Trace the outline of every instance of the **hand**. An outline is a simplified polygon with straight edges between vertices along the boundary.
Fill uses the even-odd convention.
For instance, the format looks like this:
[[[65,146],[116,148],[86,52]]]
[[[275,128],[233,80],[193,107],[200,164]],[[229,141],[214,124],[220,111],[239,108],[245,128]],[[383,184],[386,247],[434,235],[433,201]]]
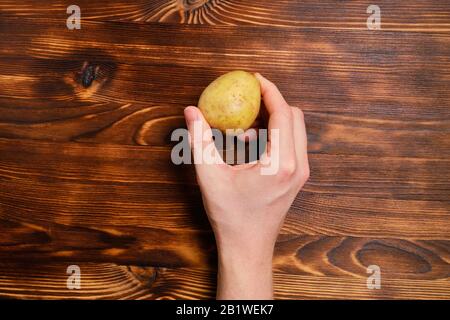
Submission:
[[[275,85],[261,75],[255,74],[260,81],[263,100],[269,115],[268,132],[269,138],[266,150],[259,161],[235,166],[228,165],[219,159],[213,163],[198,163],[201,152],[199,150],[213,143],[211,129],[198,108],[190,106],[185,109],[185,116],[190,136],[197,177],[207,214],[216,238],[219,257],[219,267],[217,299],[269,299],[273,298],[272,279],[272,261],[274,246],[288,210],[296,196],[309,177],[309,168],[307,154],[307,140],[303,114],[300,109],[288,105]],[[261,169],[278,162],[277,171],[271,175],[263,175]],[[200,123],[203,131],[203,139],[198,135],[194,135],[194,122]]]

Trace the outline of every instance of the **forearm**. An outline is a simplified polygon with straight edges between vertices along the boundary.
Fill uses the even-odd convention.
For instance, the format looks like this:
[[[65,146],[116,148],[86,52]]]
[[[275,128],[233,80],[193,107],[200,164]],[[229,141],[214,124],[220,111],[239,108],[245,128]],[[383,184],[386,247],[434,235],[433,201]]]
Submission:
[[[249,248],[243,244],[239,246],[219,246],[219,258],[217,292],[217,299],[273,299],[272,270],[273,247],[257,248]]]

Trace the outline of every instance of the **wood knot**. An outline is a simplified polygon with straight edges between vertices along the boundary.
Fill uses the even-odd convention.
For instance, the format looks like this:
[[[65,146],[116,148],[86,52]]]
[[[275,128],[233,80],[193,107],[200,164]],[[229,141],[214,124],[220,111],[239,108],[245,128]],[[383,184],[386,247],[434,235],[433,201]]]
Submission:
[[[81,70],[78,75],[78,76],[83,87],[86,88],[90,87],[93,82],[96,78],[99,73],[99,69],[100,69],[98,65],[97,66],[89,62],[84,62],[83,66]]]
[[[95,62],[88,60],[83,60],[82,65],[80,69],[79,62],[76,71],[68,74],[64,81],[72,86],[76,95],[82,99],[89,99],[99,91],[106,83],[112,79],[116,68],[114,62]]]

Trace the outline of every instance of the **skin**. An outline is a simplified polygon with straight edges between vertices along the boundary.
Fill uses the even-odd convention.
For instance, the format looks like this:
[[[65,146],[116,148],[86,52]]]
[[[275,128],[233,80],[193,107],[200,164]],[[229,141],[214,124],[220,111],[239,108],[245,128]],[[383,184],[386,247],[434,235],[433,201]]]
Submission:
[[[215,236],[218,250],[218,276],[217,299],[273,299],[272,270],[272,262],[275,243],[288,210],[296,196],[309,177],[309,167],[307,153],[307,141],[305,125],[302,110],[289,106],[275,85],[260,75],[256,74],[261,86],[262,96],[269,115],[268,129],[279,129],[280,139],[275,139],[269,134],[268,146],[260,161],[231,167],[224,162],[196,164],[197,179],[201,190],[205,208]],[[195,159],[197,150],[212,142],[211,129],[198,108],[191,106],[185,109],[185,117],[190,135],[191,146]],[[275,175],[262,175],[260,170],[266,160],[274,156],[274,149],[279,152],[279,169]],[[194,137],[193,128],[194,121],[201,121],[204,135],[203,139]]]
[[[253,74],[243,71],[237,70],[222,75],[205,88],[199,100],[198,106],[205,118],[211,126],[224,132],[228,129],[238,129],[245,130],[249,128],[255,120],[259,112],[261,95],[259,82]]]

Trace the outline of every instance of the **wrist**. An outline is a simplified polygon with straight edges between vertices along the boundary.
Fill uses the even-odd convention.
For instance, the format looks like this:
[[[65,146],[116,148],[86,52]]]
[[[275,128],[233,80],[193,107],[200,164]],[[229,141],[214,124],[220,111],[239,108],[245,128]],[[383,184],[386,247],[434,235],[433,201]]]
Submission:
[[[236,255],[227,253],[219,253],[218,278],[217,299],[237,299],[268,300],[273,299],[272,266],[272,255],[265,257],[260,256],[256,257],[251,257],[240,254]]]
[[[223,239],[217,240],[217,245],[219,262],[219,266],[229,265],[233,265],[237,267],[250,268],[251,270],[266,269],[270,269],[271,271],[275,243],[271,241],[257,241],[254,239],[238,238],[236,237],[232,239]]]
[[[218,284],[217,299],[273,299],[272,272],[273,246],[270,242],[251,242],[243,240],[234,239],[225,241],[223,239],[217,241],[218,251]]]
[[[272,265],[273,254],[274,250],[274,243],[270,242],[254,243],[242,240],[235,239],[231,241],[217,241],[217,245],[219,262],[234,262],[235,264],[260,265]]]
[[[266,258],[271,260],[273,253],[278,233],[270,232],[261,232],[261,228],[243,228],[239,229],[234,226],[228,228],[224,227],[220,228],[213,228],[219,254],[226,255],[231,255],[237,258],[238,256],[251,257],[257,259]]]

